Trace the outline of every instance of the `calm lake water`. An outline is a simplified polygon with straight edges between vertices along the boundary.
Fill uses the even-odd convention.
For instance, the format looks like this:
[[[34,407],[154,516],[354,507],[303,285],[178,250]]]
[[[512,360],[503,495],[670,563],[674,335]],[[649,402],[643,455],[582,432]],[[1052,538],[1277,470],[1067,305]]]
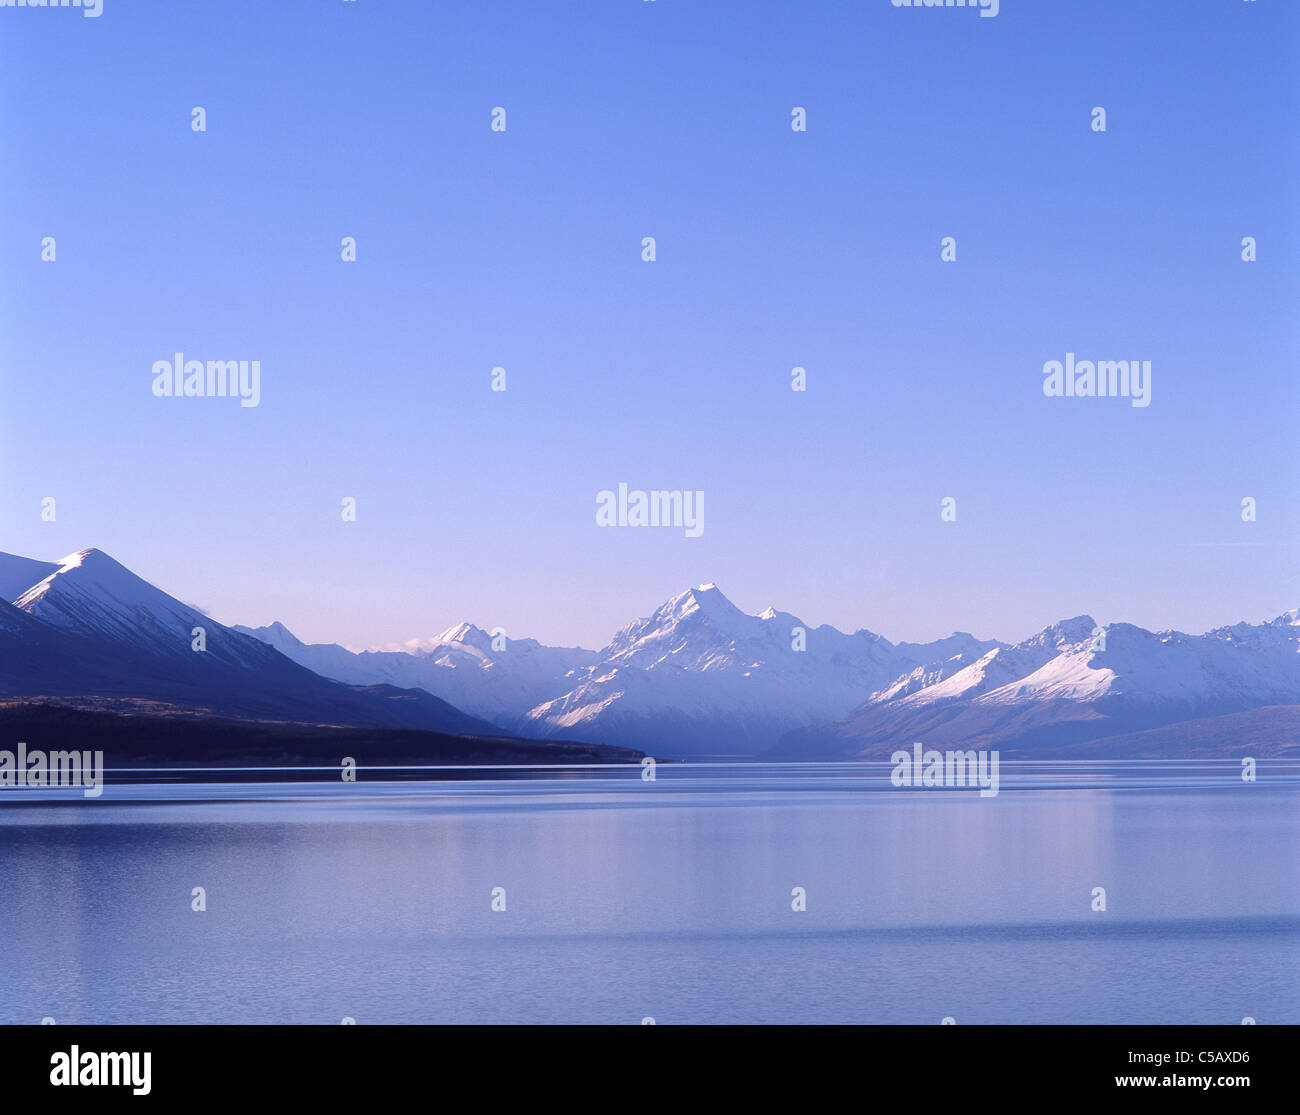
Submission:
[[[1243,783],[1237,762],[1003,764],[1000,794],[893,788],[883,764],[663,766],[648,784],[637,769],[461,773],[459,782],[383,782],[384,772],[362,772],[360,783],[108,787],[101,799],[83,802],[75,791],[7,790],[0,794],[0,1023],[326,1023],[639,1023],[648,1016],[660,1023],[1085,1023],[1300,1023],[1300,762],[1260,762],[1258,782]],[[191,910],[193,887],[206,888],[206,912]],[[1106,888],[1106,912],[1092,910],[1094,887]],[[792,911],[794,887],[805,889],[807,911]],[[496,887],[505,888],[505,911],[491,909]]]

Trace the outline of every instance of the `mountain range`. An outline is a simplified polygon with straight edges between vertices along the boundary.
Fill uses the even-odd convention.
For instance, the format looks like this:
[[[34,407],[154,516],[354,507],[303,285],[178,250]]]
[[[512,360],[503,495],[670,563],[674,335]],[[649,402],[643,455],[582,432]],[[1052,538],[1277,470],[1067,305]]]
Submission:
[[[829,626],[808,629],[797,617],[770,609],[755,617],[741,611],[712,583],[673,596],[650,616],[626,626],[600,651],[545,647],[531,640],[495,640],[473,624],[460,624],[413,652],[351,652],[335,644],[303,644],[281,625],[239,631],[258,637],[294,660],[324,674],[356,684],[386,682],[428,688],[469,712],[523,735],[619,744],[677,757],[753,755],[777,745],[787,732],[847,715],[863,697],[924,662],[959,654],[976,656],[996,645],[961,633],[931,644],[895,644],[866,630],[847,635]]]
[[[828,626],[810,628],[793,615],[770,608],[755,617],[742,612],[711,583],[683,592],[617,633],[607,646],[594,652],[499,639],[468,623],[450,629],[413,652],[351,652],[337,645],[303,644],[282,626],[244,630],[321,673],[357,684],[383,681],[429,689],[469,712],[523,735],[614,743],[677,756],[756,756],[794,760],[884,758],[917,740],[944,746],[991,747],[1036,753],[1105,754],[1104,739],[1123,736],[1124,754],[1169,753],[1169,739],[1137,740],[1135,734],[1193,721],[1212,735],[1214,717],[1236,718],[1221,724],[1224,749],[1250,724],[1237,715],[1265,709],[1279,748],[1300,750],[1300,609],[1259,625],[1239,624],[1195,636],[1116,623],[1103,631],[1089,615],[1061,621],[1014,645],[958,633],[932,643],[893,643],[867,630],[846,634]]]
[[[453,734],[502,735],[496,726],[469,716],[423,689],[403,690],[388,685],[350,686],[325,678],[280,654],[261,641],[227,628],[148,583],[102,552],[90,548],[49,564],[0,553],[0,584],[12,602],[0,601],[0,701],[43,701],[81,709],[258,721],[431,730]],[[206,645],[202,653],[193,649],[198,628]],[[17,589],[32,574],[40,579]]]
[[[846,633],[770,608],[755,616],[738,609],[713,583],[686,590],[622,629],[600,650],[554,647],[461,623],[405,650],[352,651],[336,644],[304,644],[280,623],[258,628],[223,625],[163,592],[98,550],[84,550],[53,563],[0,554],[0,703],[35,701],[94,711],[284,724],[394,729],[639,749],[665,758],[760,756],[792,760],[882,758],[918,740],[935,747],[996,748],[1013,754],[1142,757],[1178,754],[1180,724],[1201,754],[1230,754],[1247,738],[1257,754],[1300,753],[1300,609],[1258,625],[1239,624],[1195,636],[1114,623],[1103,630],[1087,615],[1064,620],[1015,645],[959,632],[931,643],[894,643],[867,630]],[[205,651],[194,652],[195,630],[202,629]]]
[[[1256,627],[1242,623],[1195,636],[1172,631],[1154,633],[1129,624],[1111,624],[1102,631],[1090,616],[1081,616],[1057,623],[1015,646],[998,646],[977,657],[964,654],[922,667],[869,697],[840,721],[787,735],[774,757],[827,758],[882,758],[918,739],[937,748],[994,748],[1039,753],[1050,750],[1063,755],[1103,754],[1162,757],[1177,753],[1174,739],[1155,730],[1196,723],[1198,732],[1217,727],[1228,752],[1255,721],[1239,714],[1265,713],[1275,729],[1275,745],[1300,752],[1300,613],[1296,609]],[[1114,751],[1098,745],[1112,738]]]

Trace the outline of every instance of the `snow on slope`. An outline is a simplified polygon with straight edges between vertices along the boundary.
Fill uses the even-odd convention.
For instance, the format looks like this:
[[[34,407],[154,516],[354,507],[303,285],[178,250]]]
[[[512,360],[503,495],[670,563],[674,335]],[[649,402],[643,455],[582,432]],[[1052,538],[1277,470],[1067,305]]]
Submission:
[[[1089,702],[1122,696],[1132,701],[1200,703],[1283,703],[1300,698],[1300,625],[1288,614],[1261,626],[1242,624],[1194,636],[1172,631],[1156,633],[1126,623],[1106,627],[1104,644],[1094,649],[1095,622],[1086,615],[1056,624],[1015,646],[995,648],[977,661],[963,665],[957,660],[927,664],[865,702],[869,705],[915,708],[963,699],[992,706],[1051,700]]]
[[[258,638],[300,664],[324,676],[351,684],[389,684],[405,688],[420,688],[465,711],[509,730],[515,730],[529,708],[564,692],[570,672],[595,660],[595,653],[577,648],[547,647],[531,639],[498,639],[495,644],[492,635],[468,622],[456,625],[433,639],[417,643],[410,651],[375,650],[355,653],[337,644],[304,644],[279,622],[260,628],[237,627],[233,630]]]
[[[997,689],[1043,667],[1060,654],[1063,648],[1077,645],[1081,639],[1091,639],[1095,624],[1090,617],[1082,616],[1058,623],[1015,646],[996,646],[973,662],[966,656],[957,656],[921,667],[882,693],[872,695],[867,704],[881,704],[896,700],[902,707],[912,708],[964,698],[973,698]]]
[[[1093,640],[1087,636],[1061,648],[1061,653],[1033,672],[986,694],[980,699],[992,705],[1057,700],[1092,703],[1123,698],[1126,703],[1163,703],[1231,709],[1300,702],[1300,634],[1295,627],[1278,620],[1260,626],[1240,625],[1194,637],[1178,632],[1153,633],[1127,623],[1107,626],[1104,649],[1093,649]]]
[[[207,636],[207,652],[214,659],[229,665],[254,665],[262,656],[248,653],[252,648],[192,607],[182,604],[97,549],[87,549],[67,556],[58,563],[55,570],[14,599],[15,606],[35,618],[66,631],[107,640],[119,646],[135,647],[151,655],[192,656],[193,629],[202,626]]]
[[[61,566],[57,563],[45,562],[6,553],[0,553],[0,600],[11,603],[24,592],[48,576],[58,571]]]
[[[1037,743],[1102,737],[1176,722],[1272,706],[1300,705],[1300,624],[1294,611],[1262,625],[1237,624],[1196,636],[1170,631],[1154,633],[1127,623],[1107,626],[1103,643],[1094,640],[1094,622],[1086,615],[1054,625],[1015,647],[996,648],[976,661],[963,664],[958,660],[927,664],[871,697],[841,722],[789,736],[778,749],[780,756],[865,757],[915,738],[965,745],[966,741]]]
[[[169,713],[297,723],[421,729],[473,735],[500,735],[497,728],[419,690],[379,686],[359,691],[320,676],[257,639],[228,628],[148,583],[102,552],[92,549],[75,552],[57,563],[9,563],[8,568],[26,571],[43,564],[45,575],[0,610],[0,691],[4,696],[88,703],[97,707],[140,707]],[[206,646],[196,647],[194,628],[203,628]]]
[[[1300,609],[1261,626],[1241,624],[1196,637],[1117,624],[1107,627],[1104,648],[1094,648],[1095,621],[1087,615],[1061,621],[1012,647],[961,633],[928,644],[892,643],[868,631],[846,634],[828,626],[809,629],[796,616],[770,608],[755,617],[738,608],[712,583],[678,593],[645,618],[625,626],[600,652],[548,648],[531,640],[510,641],[508,652],[494,651],[491,636],[471,624],[460,624],[409,651],[350,652],[335,645],[304,646],[279,624],[251,632],[322,675],[356,683],[384,682],[425,690],[515,732],[640,747],[665,756],[759,753],[790,733],[809,732],[810,748],[853,755],[870,739],[934,734],[997,740],[998,734],[1048,733],[1056,722],[1076,733],[1123,729],[1125,716],[1136,727],[1254,707],[1300,703]],[[797,758],[798,745],[781,753]],[[802,630],[803,650],[793,646]]]
[[[661,745],[667,754],[745,754],[770,746],[789,729],[843,716],[868,694],[940,650],[979,654],[992,645],[963,634],[903,650],[867,630],[846,634],[828,626],[810,629],[795,616],[770,608],[755,617],[742,612],[711,583],[675,595],[651,615],[622,629],[571,691],[530,711],[526,721],[537,735],[637,739],[647,743],[665,723],[672,740]],[[803,648],[795,649],[802,632]]]
[[[713,584],[705,584],[672,597],[648,617],[625,626],[602,651],[547,647],[533,640],[508,640],[504,650],[494,650],[492,636],[472,624],[462,623],[409,651],[369,651],[356,654],[334,644],[302,644],[280,624],[239,630],[257,637],[308,668],[341,681],[416,686],[512,731],[549,738],[657,742],[660,753],[751,753],[775,742],[790,727],[832,720],[847,713],[867,694],[940,651],[978,656],[994,645],[961,633],[932,644],[908,644],[905,651],[867,630],[848,635],[828,626],[809,629],[795,616],[770,608],[756,617],[742,612]],[[805,648],[795,651],[796,628],[804,633]]]

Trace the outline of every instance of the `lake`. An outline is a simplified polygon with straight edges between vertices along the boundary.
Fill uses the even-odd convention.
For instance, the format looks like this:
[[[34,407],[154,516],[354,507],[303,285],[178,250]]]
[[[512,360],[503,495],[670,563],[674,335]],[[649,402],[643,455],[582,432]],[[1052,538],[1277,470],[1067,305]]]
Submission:
[[[360,782],[110,786],[93,802],[70,790],[12,789],[0,793],[0,1023],[327,1023],[639,1023],[648,1016],[660,1023],[1220,1023],[1300,1024],[1300,761],[1260,761],[1257,782],[1243,783],[1237,762],[1003,763],[1000,794],[893,787],[887,763],[660,765],[652,783],[638,769],[456,770],[454,781],[390,781],[386,771],[362,771]],[[191,909],[201,886],[207,909]]]

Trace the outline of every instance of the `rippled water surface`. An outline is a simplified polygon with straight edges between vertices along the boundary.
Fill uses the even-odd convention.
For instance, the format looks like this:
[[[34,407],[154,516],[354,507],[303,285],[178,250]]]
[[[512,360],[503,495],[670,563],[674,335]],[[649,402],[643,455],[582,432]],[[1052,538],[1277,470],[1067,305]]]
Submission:
[[[7,790],[0,794],[0,1022],[165,1022],[363,1023],[680,1022],[1050,1023],[1300,1023],[1300,763],[1271,761],[1247,784],[1236,762],[1001,764],[1000,794],[894,788],[886,764],[661,765],[653,783],[634,769],[428,771],[438,782],[385,781],[393,772],[363,771],[359,782],[112,786],[93,802],[74,791]],[[205,888],[206,912],[191,910],[193,888]],[[1096,887],[1105,887],[1106,911],[1093,910]],[[494,888],[504,888],[505,911],[492,910]],[[806,911],[793,911],[795,887],[806,894]]]

